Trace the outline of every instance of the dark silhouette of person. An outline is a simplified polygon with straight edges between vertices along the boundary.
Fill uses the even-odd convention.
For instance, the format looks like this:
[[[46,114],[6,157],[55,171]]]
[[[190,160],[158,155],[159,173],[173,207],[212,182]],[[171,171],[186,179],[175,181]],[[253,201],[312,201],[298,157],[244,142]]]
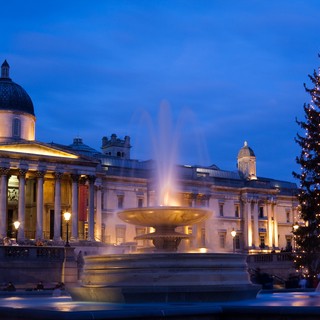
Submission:
[[[5,291],[12,291],[10,292],[15,291],[16,291],[16,289],[12,282],[9,282],[5,289]]]
[[[43,281],[39,281],[35,289],[36,290],[37,290],[39,291],[44,290],[44,286],[42,282]]]

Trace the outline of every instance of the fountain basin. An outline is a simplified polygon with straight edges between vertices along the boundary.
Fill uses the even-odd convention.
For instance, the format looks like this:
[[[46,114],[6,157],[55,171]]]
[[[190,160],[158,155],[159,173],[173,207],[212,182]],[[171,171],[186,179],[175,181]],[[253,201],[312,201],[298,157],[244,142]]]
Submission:
[[[135,239],[151,239],[157,251],[168,252],[176,252],[182,239],[190,238],[190,236],[186,234],[176,232],[175,228],[179,226],[186,226],[198,223],[208,218],[212,211],[206,209],[189,207],[169,206],[160,206],[158,207],[150,207],[126,209],[118,213],[119,218],[128,223],[136,225],[151,227],[155,228],[155,232],[137,236]]]
[[[198,208],[185,207],[173,206],[160,206],[158,207],[151,207],[139,208],[125,209],[118,213],[119,218],[124,221],[131,224],[143,226],[151,226],[155,228],[158,227],[171,226],[175,227],[180,226],[186,226],[198,223],[208,218],[212,211],[206,209]]]
[[[73,299],[83,301],[100,301],[117,303],[172,302],[199,302],[232,301],[255,298],[261,287],[251,283],[247,272],[246,255],[236,254],[202,253],[155,253],[153,254],[132,254],[91,256],[85,257],[85,263],[81,286],[69,289]]]

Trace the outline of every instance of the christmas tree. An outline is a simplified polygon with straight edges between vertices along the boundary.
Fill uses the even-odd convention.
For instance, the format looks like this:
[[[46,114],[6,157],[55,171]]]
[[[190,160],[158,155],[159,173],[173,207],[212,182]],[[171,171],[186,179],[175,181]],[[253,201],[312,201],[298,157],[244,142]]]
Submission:
[[[304,84],[305,90],[311,97],[310,103],[304,103],[305,122],[296,120],[297,124],[303,129],[304,135],[297,134],[295,141],[301,148],[301,154],[295,159],[302,169],[300,173],[293,172],[294,177],[300,180],[300,184],[298,196],[299,204],[300,223],[299,228],[295,228],[293,232],[295,238],[297,254],[296,252],[295,263],[297,268],[306,275],[310,277],[316,277],[320,272],[320,76],[319,72],[314,71],[309,77],[313,85],[311,89]]]

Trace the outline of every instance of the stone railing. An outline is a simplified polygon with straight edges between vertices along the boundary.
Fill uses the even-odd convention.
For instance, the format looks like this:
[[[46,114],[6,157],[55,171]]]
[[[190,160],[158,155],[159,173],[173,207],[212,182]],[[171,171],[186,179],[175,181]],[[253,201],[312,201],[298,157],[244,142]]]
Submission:
[[[0,256],[2,259],[19,260],[39,260],[48,259],[58,261],[63,261],[65,257],[65,247],[47,247],[25,246],[0,246]]]
[[[65,247],[54,247],[20,246],[0,246],[0,256],[1,260],[5,259],[16,260],[46,260],[63,261],[65,257]]]
[[[293,260],[294,256],[291,252],[280,252],[282,253],[262,254],[251,254],[247,256],[247,262],[249,270],[257,270],[258,268],[262,271],[275,276],[279,277],[283,279],[288,279],[289,275],[295,273],[295,269]]]
[[[0,246],[0,283],[5,283],[10,280],[16,284],[22,284],[31,283],[35,284],[41,281],[49,283],[54,283],[63,282],[67,284],[78,282],[78,270],[73,247],[37,246]]]
[[[288,261],[292,261],[293,259],[293,254],[289,252],[285,252],[285,253],[263,254],[256,254],[248,255],[247,260],[248,263],[270,263]]]

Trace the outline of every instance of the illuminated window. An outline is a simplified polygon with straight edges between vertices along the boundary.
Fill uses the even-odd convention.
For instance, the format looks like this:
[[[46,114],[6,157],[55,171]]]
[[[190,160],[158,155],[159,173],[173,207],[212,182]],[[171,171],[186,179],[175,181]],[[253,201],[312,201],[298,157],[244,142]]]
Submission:
[[[220,248],[223,248],[221,249],[225,248],[225,235],[224,233],[220,233],[219,236],[219,244]]]
[[[125,225],[120,225],[116,226],[116,244],[119,245],[125,242],[126,230],[126,229]]]

